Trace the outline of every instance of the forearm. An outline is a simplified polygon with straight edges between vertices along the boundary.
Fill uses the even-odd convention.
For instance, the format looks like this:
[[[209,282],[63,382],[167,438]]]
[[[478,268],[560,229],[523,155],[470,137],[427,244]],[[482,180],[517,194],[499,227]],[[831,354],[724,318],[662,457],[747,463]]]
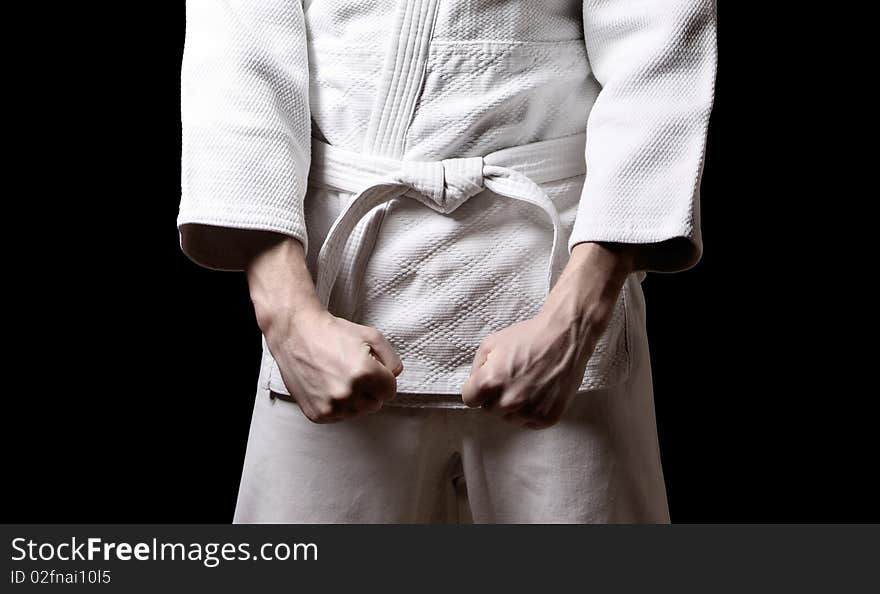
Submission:
[[[268,234],[261,239],[261,245],[254,247],[253,254],[246,264],[247,277],[251,299],[253,303],[258,324],[265,333],[281,318],[289,319],[300,314],[322,311],[323,309],[317,296],[313,282],[307,266],[304,248],[301,242],[294,238],[275,234]]]
[[[542,311],[560,319],[566,323],[584,322],[591,323],[603,317],[613,306],[628,275],[639,268],[639,250],[637,245],[589,242],[581,242],[574,247],[567,265],[545,301]]]

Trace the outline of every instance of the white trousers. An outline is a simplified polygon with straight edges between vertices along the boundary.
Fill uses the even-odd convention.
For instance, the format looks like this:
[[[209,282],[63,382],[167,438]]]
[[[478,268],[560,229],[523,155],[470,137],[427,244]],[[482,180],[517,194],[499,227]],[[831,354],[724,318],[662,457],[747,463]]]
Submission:
[[[632,368],[628,380],[610,388],[578,393],[556,425],[540,430],[518,427],[478,409],[386,407],[375,413],[330,424],[314,424],[305,417],[295,403],[270,398],[267,388],[257,391],[234,523],[665,523],[669,517],[657,437],[643,292],[636,281],[628,305],[628,334]],[[268,369],[264,358],[259,385]]]

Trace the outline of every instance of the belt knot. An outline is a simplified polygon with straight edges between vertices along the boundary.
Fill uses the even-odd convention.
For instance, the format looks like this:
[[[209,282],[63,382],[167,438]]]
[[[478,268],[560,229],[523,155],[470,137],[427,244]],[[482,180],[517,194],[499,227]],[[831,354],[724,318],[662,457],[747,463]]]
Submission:
[[[483,157],[445,159],[441,161],[403,161],[395,176],[398,181],[413,188],[418,194],[417,198],[425,205],[443,214],[449,214],[464,202],[484,189]]]

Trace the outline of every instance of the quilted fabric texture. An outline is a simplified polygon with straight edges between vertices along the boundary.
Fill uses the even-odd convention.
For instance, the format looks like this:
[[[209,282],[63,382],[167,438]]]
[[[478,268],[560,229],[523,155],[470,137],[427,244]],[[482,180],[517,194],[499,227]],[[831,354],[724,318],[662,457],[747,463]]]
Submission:
[[[405,161],[482,156],[498,149],[586,132],[586,175],[540,184],[559,212],[569,251],[579,242],[601,240],[643,244],[649,269],[673,271],[690,267],[700,258],[699,188],[716,66],[714,3],[708,0],[567,0],[488,2],[477,0],[327,0],[320,2],[285,0],[187,0],[187,38],[182,72],[183,186],[179,222],[183,250],[197,263],[220,270],[241,268],[213,230],[217,227],[271,230],[291,235],[306,244],[309,268],[316,276],[317,254],[331,224],[354,195],[308,185],[312,135],[343,149]],[[351,318],[381,330],[400,353],[406,370],[397,380],[401,393],[458,394],[482,337],[535,314],[546,296],[546,266],[553,232],[541,209],[484,190],[447,215],[410,200],[394,200],[369,215],[379,229],[375,243],[346,270],[340,285],[360,288]],[[604,387],[624,379],[628,369],[625,288],[610,325],[586,371],[581,389]],[[655,244],[676,238],[662,254]]]
[[[702,252],[699,216],[699,189],[709,117],[712,109],[717,58],[714,2],[687,0],[624,2],[616,0],[588,0],[584,2],[585,41],[593,74],[603,88],[591,109],[587,127],[588,141],[586,153],[588,173],[570,247],[581,241],[600,240],[647,244],[682,238],[680,253],[648,263],[657,270],[678,271],[696,264]]]

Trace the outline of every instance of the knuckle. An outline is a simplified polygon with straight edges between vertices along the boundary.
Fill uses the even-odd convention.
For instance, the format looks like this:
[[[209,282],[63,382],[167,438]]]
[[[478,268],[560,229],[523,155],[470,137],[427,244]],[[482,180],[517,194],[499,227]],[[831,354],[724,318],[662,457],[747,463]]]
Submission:
[[[344,416],[348,408],[344,406],[340,402],[328,400],[318,403],[313,404],[315,415],[319,422],[326,422],[336,420],[341,416]]]
[[[329,390],[327,394],[328,400],[327,405],[335,408],[337,404],[351,399],[353,395],[353,390],[351,385],[342,384]]]
[[[523,403],[522,399],[518,397],[512,398],[503,398],[498,402],[497,407],[500,412],[505,413],[513,412],[521,408]]]
[[[471,390],[462,393],[462,399],[463,403],[469,406],[475,405],[478,401],[478,392]]]
[[[383,334],[376,329],[371,327],[367,327],[364,332],[364,338],[370,342],[374,343],[383,342]]]
[[[369,374],[355,375],[351,377],[348,383],[348,390],[351,395],[350,397],[354,397],[355,394],[364,393],[374,394],[382,390],[375,377]]]
[[[321,401],[322,402],[315,403],[313,407],[314,409],[314,415],[317,420],[325,420],[333,415],[335,411],[335,408],[331,402]]]
[[[335,416],[325,411],[321,411],[316,409],[310,412],[305,415],[311,422],[318,424],[323,424],[327,423],[336,418]]]
[[[498,372],[491,372],[484,375],[479,382],[479,388],[483,390],[496,390],[502,388],[504,385],[504,379]]]
[[[360,385],[374,379],[375,375],[375,370],[367,365],[360,365],[351,370],[349,379],[349,383],[351,386]]]

